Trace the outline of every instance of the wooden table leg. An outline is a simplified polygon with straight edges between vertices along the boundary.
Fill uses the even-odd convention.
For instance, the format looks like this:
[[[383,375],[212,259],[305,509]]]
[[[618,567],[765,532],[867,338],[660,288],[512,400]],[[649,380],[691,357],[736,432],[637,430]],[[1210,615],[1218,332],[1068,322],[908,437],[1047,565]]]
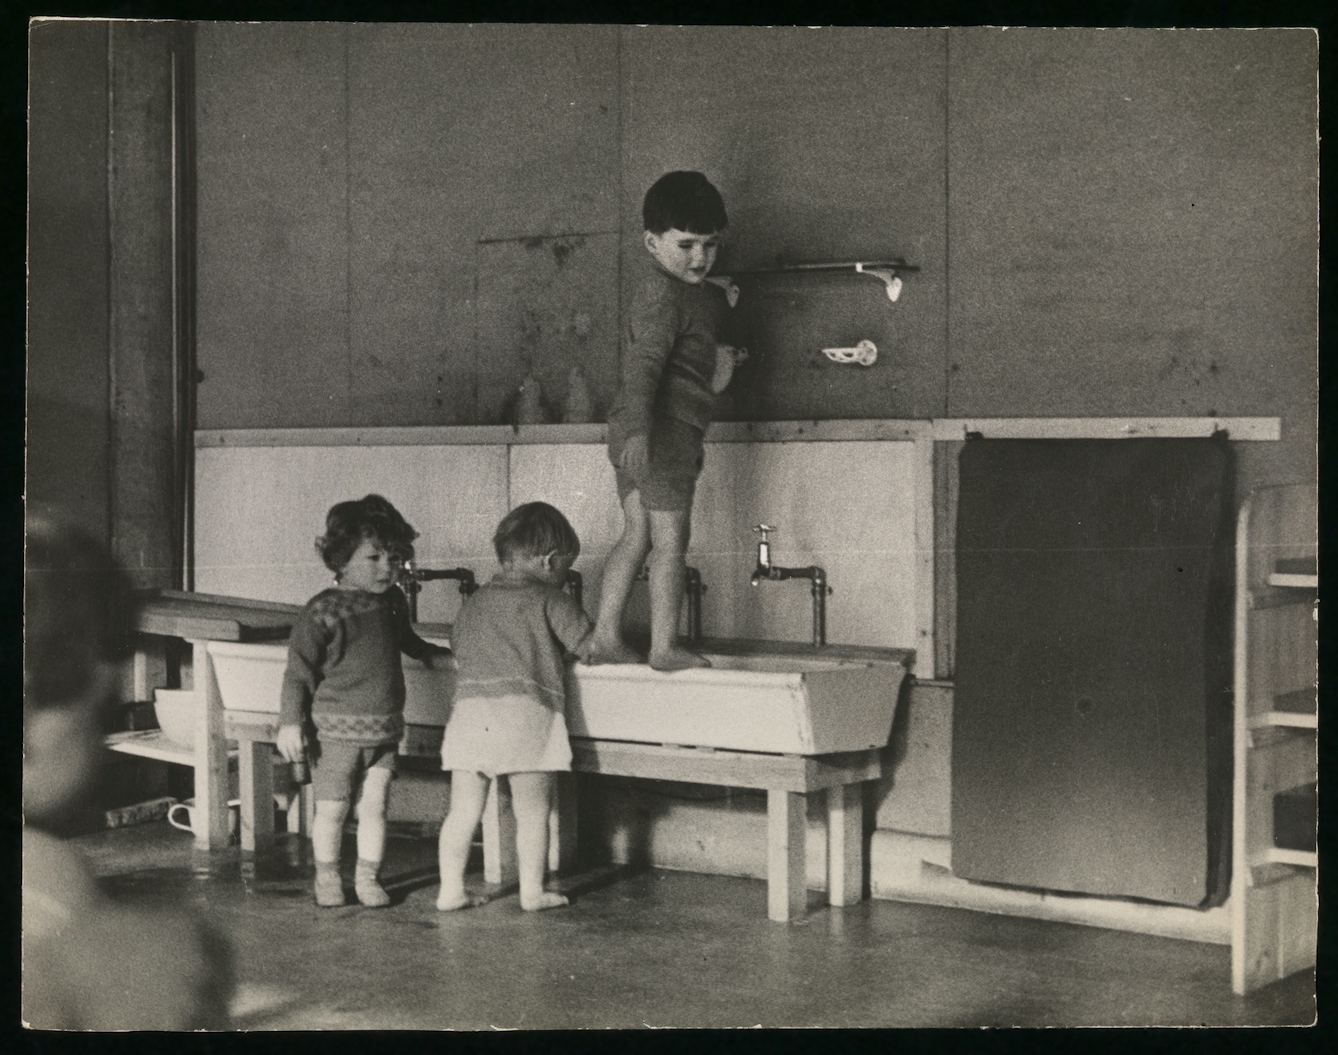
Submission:
[[[166,651],[167,641],[161,636],[137,635],[132,668],[132,683],[131,690],[134,702],[153,701],[156,688],[165,688],[168,684]]]
[[[310,838],[314,812],[314,796],[310,783],[299,786],[293,792],[293,797],[286,812],[285,825],[287,832]]]
[[[835,906],[851,905],[861,900],[863,883],[863,786],[856,783],[829,787],[826,792],[827,816],[827,880],[829,904]]]
[[[555,873],[571,871],[576,863],[577,829],[577,802],[575,777],[572,772],[557,773],[554,785],[554,800],[550,813],[549,824],[548,871]]]
[[[274,765],[272,744],[261,741],[241,741],[239,745],[240,845],[243,851],[268,850],[274,845],[274,786],[273,775]]]
[[[768,811],[768,914],[773,921],[785,922],[804,915],[807,909],[805,836],[806,832],[806,794],[772,789],[767,791]]]
[[[196,698],[194,793],[196,847],[207,850],[224,848],[228,843],[231,828],[227,795],[228,785],[228,754],[224,729],[223,706],[206,641],[193,641],[193,688]]]
[[[518,864],[516,856],[516,836],[514,815],[509,787],[504,776],[498,776],[492,781],[485,804],[482,825],[485,881],[491,884],[512,884],[518,882]]]

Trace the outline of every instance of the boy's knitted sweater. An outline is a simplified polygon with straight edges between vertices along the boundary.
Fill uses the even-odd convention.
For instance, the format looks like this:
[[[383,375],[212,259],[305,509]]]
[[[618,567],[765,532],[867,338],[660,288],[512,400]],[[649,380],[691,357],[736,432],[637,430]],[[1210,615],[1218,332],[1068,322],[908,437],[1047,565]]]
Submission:
[[[310,716],[321,740],[339,740],[354,746],[373,746],[397,742],[402,735],[405,688],[400,652],[420,660],[444,650],[418,637],[411,629],[407,601],[397,586],[381,594],[336,588],[325,590],[309,601],[292,630],[280,704],[280,724],[302,724]]]
[[[726,317],[725,293],[713,283],[689,284],[653,265],[630,306],[624,341],[621,388],[609,413],[609,422],[620,424],[628,435],[648,434],[652,418],[674,418],[704,430],[712,419],[715,397],[711,384],[715,369],[717,338]]]

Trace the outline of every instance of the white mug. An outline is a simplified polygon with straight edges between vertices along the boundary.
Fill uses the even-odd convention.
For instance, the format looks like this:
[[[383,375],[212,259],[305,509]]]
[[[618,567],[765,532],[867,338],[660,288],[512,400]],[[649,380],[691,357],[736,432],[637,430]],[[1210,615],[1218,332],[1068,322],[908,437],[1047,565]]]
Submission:
[[[167,819],[172,826],[185,831],[194,832],[195,804],[194,799],[188,799],[170,806],[167,815]],[[240,799],[233,799],[228,802],[229,810],[229,827],[230,835],[236,836],[239,824]],[[178,810],[184,819],[179,819]]]

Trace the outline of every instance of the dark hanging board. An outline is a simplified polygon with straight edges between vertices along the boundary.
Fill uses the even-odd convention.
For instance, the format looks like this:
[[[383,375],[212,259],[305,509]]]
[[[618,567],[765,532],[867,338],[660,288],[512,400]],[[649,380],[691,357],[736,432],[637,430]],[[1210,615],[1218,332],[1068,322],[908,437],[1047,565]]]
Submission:
[[[1230,454],[1226,442],[1211,440],[1021,441],[976,439],[962,447],[957,537],[958,619],[952,754],[952,868],[963,878],[1036,888],[1198,905],[1226,896],[1230,789]]]

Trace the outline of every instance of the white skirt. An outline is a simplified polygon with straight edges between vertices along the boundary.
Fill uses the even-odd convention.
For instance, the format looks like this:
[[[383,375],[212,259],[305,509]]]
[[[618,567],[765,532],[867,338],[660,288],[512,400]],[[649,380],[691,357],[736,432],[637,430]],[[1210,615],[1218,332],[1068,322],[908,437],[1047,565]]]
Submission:
[[[570,770],[572,757],[564,713],[525,695],[508,695],[499,697],[467,697],[454,700],[444,732],[441,751],[442,769],[480,772],[490,776],[507,773]]]

